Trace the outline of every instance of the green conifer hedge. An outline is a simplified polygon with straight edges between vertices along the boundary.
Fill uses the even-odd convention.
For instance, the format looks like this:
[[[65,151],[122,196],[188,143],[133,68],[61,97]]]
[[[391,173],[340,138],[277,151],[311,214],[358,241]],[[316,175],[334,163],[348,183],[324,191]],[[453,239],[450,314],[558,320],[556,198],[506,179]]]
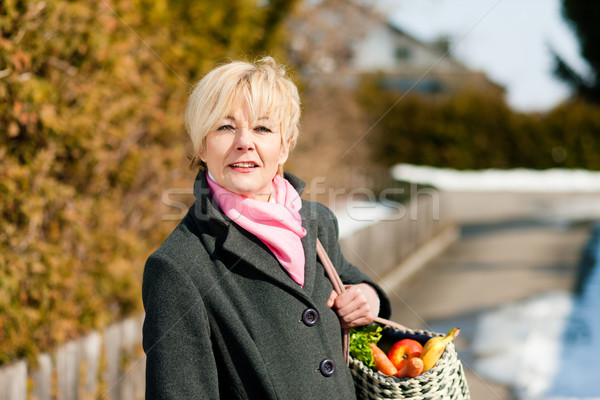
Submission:
[[[516,112],[509,107],[501,95],[471,90],[431,97],[416,93],[404,93],[391,91],[378,87],[376,79],[371,78],[365,79],[357,94],[364,114],[369,117],[372,128],[367,136],[374,160],[384,166],[390,166],[399,162],[464,169],[507,168],[531,168],[536,169],[559,168],[577,168],[600,170],[600,107],[578,101],[566,102],[543,114]]]

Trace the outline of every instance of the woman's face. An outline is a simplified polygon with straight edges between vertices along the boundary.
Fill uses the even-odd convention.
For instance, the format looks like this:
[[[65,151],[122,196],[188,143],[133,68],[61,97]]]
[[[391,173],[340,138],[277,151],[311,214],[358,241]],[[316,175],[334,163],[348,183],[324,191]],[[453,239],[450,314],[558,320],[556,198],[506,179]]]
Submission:
[[[287,160],[289,149],[289,143],[283,144],[279,126],[275,121],[270,121],[267,116],[260,116],[255,122],[251,121],[251,114],[245,102],[238,102],[227,116],[220,120],[215,129],[209,132],[206,138],[205,148],[200,158],[207,164],[208,170],[219,185],[234,193],[264,201],[268,200],[271,193],[271,183],[281,165]]]

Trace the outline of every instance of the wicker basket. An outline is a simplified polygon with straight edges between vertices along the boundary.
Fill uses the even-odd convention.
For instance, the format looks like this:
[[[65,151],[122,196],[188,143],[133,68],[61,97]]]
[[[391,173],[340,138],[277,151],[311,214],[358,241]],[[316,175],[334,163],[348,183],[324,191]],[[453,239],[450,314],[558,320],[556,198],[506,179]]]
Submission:
[[[361,362],[348,355],[349,342],[347,329],[343,332],[344,351],[355,382],[357,399],[395,399],[428,400],[470,400],[468,387],[462,365],[458,357],[453,343],[448,344],[442,356],[433,368],[415,378],[409,378],[401,379],[380,374],[374,371]],[[421,330],[412,330],[392,321],[379,318],[375,318],[375,322],[383,326],[381,344],[387,341],[392,343],[405,338],[415,339],[423,344],[431,337],[442,336],[442,334]],[[317,253],[335,290],[339,294],[344,291],[344,286],[325,250],[317,238]]]
[[[383,375],[374,371],[362,362],[351,357],[349,365],[355,384],[358,399],[400,399],[423,400],[470,400],[468,387],[462,365],[457,355],[454,344],[449,343],[441,358],[433,368],[415,378],[400,379]],[[396,341],[405,338],[411,338],[423,342],[430,337],[444,335],[422,330],[400,330],[386,325],[382,332],[383,336]]]

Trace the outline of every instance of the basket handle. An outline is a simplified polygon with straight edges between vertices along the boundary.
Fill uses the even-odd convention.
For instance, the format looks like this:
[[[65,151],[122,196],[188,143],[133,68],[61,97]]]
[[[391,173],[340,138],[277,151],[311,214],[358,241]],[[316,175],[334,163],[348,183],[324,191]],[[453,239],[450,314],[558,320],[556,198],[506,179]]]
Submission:
[[[321,261],[327,274],[333,285],[334,289],[338,295],[345,291],[344,285],[334,266],[321,243],[317,237],[317,246],[316,244],[317,254]],[[398,323],[379,317],[375,317],[373,321],[383,325],[390,326],[400,330],[407,330],[408,328]],[[347,365],[349,362],[349,334],[348,329],[343,329],[343,337],[344,355]]]
[[[331,281],[334,289],[338,295],[345,291],[345,287],[341,279],[323,246],[318,238],[317,239],[316,248],[318,257],[319,257],[329,278]],[[342,333],[344,356],[347,365],[349,365],[349,330],[345,328]]]

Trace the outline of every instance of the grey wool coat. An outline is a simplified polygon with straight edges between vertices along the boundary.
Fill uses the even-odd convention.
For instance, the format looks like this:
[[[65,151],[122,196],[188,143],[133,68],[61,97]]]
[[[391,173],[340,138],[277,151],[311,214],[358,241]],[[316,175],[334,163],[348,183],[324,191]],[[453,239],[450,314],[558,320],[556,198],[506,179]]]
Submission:
[[[304,288],[295,283],[261,241],[226,217],[212,201],[204,172],[197,175],[194,190],[196,199],[183,220],[167,239],[147,260],[144,273],[142,294],[146,315],[143,330],[143,346],[147,356],[146,375],[146,399],[355,399],[352,376],[344,361],[338,316],[326,304],[333,288],[316,256],[316,237],[320,239],[344,282],[349,285],[367,281],[376,288],[381,299],[380,316],[388,319],[391,305],[385,293],[358,269],[344,259],[339,247],[337,222],[332,212],[323,205],[303,200],[300,212],[307,234],[302,240],[306,259]],[[287,172],[285,178],[301,193],[305,183]]]

